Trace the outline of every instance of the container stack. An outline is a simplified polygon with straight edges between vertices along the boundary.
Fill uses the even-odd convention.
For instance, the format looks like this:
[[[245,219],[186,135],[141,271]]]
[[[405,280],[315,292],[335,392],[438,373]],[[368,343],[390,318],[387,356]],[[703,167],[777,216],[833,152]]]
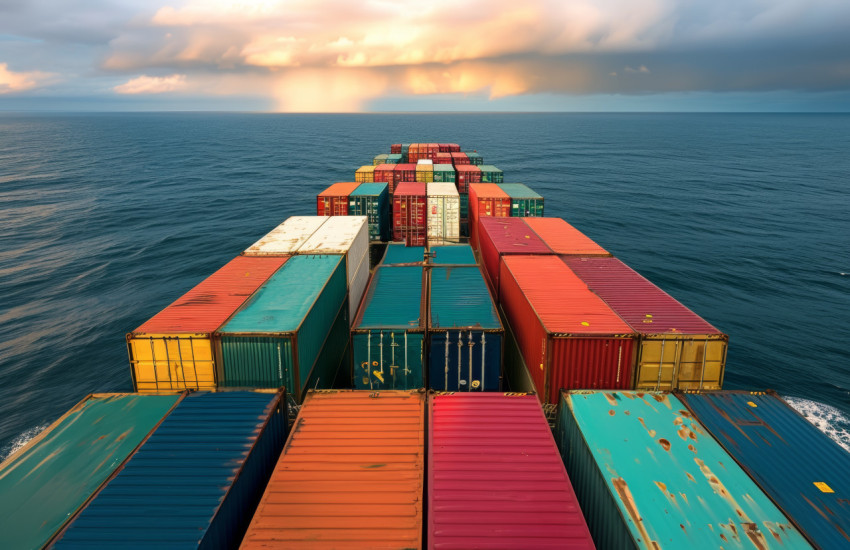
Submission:
[[[374,174],[376,167],[375,165],[364,165],[357,169],[355,173],[355,181],[361,183],[369,183],[374,182]]]
[[[369,242],[384,242],[390,240],[391,215],[390,210],[389,187],[387,183],[362,183],[349,196],[348,215],[361,216],[366,216],[368,220]]]
[[[360,184],[356,182],[340,182],[332,185],[317,195],[317,216],[341,216],[349,214],[349,196]]]
[[[427,241],[427,197],[426,184],[413,182],[400,183],[393,194],[393,240],[397,242],[403,242],[408,246],[425,246]]]
[[[433,182],[427,184],[426,190],[427,196],[427,241],[429,245],[440,245],[448,243],[458,243],[460,239],[460,200],[458,192],[454,184],[449,182]]]
[[[485,217],[511,217],[511,201],[509,196],[495,184],[472,183],[469,187],[469,226],[470,242],[475,249],[479,248],[478,235],[478,220]]]
[[[511,200],[511,216],[516,217],[542,217],[544,214],[544,198],[524,184],[518,183],[499,183],[499,187],[508,194]]]
[[[415,181],[423,183],[434,182],[434,165],[432,160],[421,160],[416,164]]]
[[[481,165],[478,166],[481,176],[480,182],[485,183],[493,183],[500,184],[504,182],[503,171],[492,165]]]

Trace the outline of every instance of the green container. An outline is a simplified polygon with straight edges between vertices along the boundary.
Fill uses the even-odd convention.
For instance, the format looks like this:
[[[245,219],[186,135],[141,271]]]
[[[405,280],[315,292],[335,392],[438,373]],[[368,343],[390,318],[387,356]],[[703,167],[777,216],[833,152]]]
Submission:
[[[361,183],[349,196],[349,202],[348,215],[363,215],[368,217],[369,236],[370,241],[389,241],[391,220],[389,196],[387,183]]]
[[[503,171],[494,166],[490,165],[480,165],[481,175],[481,183],[502,183],[504,180],[503,175]]]
[[[373,158],[373,165],[388,164],[387,160],[389,156],[389,154],[379,154]]]
[[[379,266],[375,271],[352,331],[352,376],[355,389],[415,389],[425,387],[424,365],[425,315],[425,295],[423,291],[423,266]]]
[[[544,198],[540,195],[524,184],[518,183],[501,183],[497,185],[511,198],[511,217],[544,217]]]
[[[461,220],[468,219],[469,203],[469,197],[468,193],[459,193],[460,203],[460,216]],[[468,232],[467,234],[464,236],[468,236]]]
[[[476,152],[470,152],[466,153],[471,165],[476,165],[480,166],[483,165],[483,157]]]
[[[387,157],[386,163],[389,164],[399,164],[402,162],[403,156],[402,154],[389,154]]]
[[[271,388],[283,387],[293,388],[290,393],[297,402],[301,401],[309,380],[331,381],[338,363],[333,363],[322,351],[332,327],[338,320],[340,309],[346,303],[346,284],[345,259],[340,255],[305,255],[293,257],[265,283],[216,335],[219,358],[219,385],[225,387]]]
[[[433,182],[447,182],[456,183],[456,172],[453,165],[449,164],[433,164]]]

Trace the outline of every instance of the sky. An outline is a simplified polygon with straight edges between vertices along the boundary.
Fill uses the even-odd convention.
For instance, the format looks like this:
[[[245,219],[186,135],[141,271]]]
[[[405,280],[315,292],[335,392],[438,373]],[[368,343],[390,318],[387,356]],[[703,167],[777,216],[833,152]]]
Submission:
[[[850,111],[850,0],[493,0],[363,1],[341,0],[0,0],[0,110],[220,110],[294,112],[540,111]]]

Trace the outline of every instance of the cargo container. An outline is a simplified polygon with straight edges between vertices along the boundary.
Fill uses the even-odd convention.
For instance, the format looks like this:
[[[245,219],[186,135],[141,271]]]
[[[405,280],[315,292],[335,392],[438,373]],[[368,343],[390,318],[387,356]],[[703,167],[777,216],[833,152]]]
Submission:
[[[376,165],[388,164],[387,160],[389,156],[389,154],[379,154],[373,158],[373,165],[378,166]]]
[[[434,181],[434,164],[429,160],[420,160],[416,166],[415,181],[423,183],[429,183]]]
[[[410,247],[399,243],[389,243],[380,265],[387,265],[385,266],[396,265],[424,265],[425,247],[420,246],[418,247],[414,246]]]
[[[429,244],[457,243],[460,239],[460,204],[459,195],[453,183],[447,182],[433,182],[426,185],[427,199],[427,212],[426,216],[427,230],[427,240]]]
[[[317,195],[317,216],[341,216],[348,215],[348,208],[349,196],[360,184],[356,182],[339,182],[333,184]]]
[[[511,199],[511,216],[516,217],[540,217],[544,216],[544,198],[524,184],[518,183],[500,183],[499,187],[509,195]]]
[[[374,182],[374,174],[376,167],[375,165],[365,165],[357,169],[355,173],[355,181],[362,183],[370,183]]]
[[[498,184],[503,183],[504,179],[502,170],[492,165],[480,165],[479,168],[481,172],[481,183],[494,183]]]
[[[425,365],[426,295],[423,291],[424,281],[424,268],[417,266],[378,266],[375,271],[351,332],[353,386],[358,389],[412,389],[425,387]]]
[[[565,255],[562,259],[571,270],[639,335],[633,389],[669,390],[674,389],[721,389],[723,379],[728,337],[696,314],[618,259],[609,257],[585,258]]]
[[[438,182],[448,182],[455,183],[456,179],[456,173],[454,167],[450,164],[433,164],[433,181]]]
[[[137,451],[68,525],[55,544],[54,548],[141,547],[234,548],[242,538],[286,439],[287,421],[283,392],[234,391],[192,393],[183,398]]]
[[[298,250],[297,255],[344,255],[346,276],[349,298],[349,318],[353,318],[367,285],[369,274],[369,241],[367,217],[363,216],[332,217],[308,239]]]
[[[472,249],[468,244],[459,244],[457,245],[433,246],[429,246],[429,265],[437,266],[438,265],[471,266],[478,265]]]
[[[720,391],[676,394],[698,420],[810,541],[816,548],[850,548],[850,454],[784,402],[775,392]]]
[[[287,261],[288,257],[260,257],[238,256],[135,330],[127,334],[126,338],[134,390],[141,392],[186,389],[212,389],[216,387],[216,371],[212,334],[224,324],[253,293]]]
[[[435,165],[439,164],[448,165],[452,165],[452,157],[451,153],[441,152],[434,155],[434,161]]]
[[[330,218],[325,216],[292,216],[268,233],[241,254],[248,256],[277,256],[294,254],[300,247],[306,241]]]
[[[369,183],[360,184],[349,196],[348,215],[368,216],[369,241],[390,241],[390,229],[391,225],[389,191],[388,183],[383,182]]]
[[[598,548],[769,549],[811,548],[805,539],[782,513],[692,416],[675,396],[665,393],[579,391],[562,393],[558,418],[558,443],[572,483]]]
[[[484,164],[483,157],[475,151],[466,153],[469,160],[470,164],[480,166]]]
[[[562,255],[591,256],[610,256],[611,254],[567,222],[560,218],[526,217],[525,221],[529,226],[546,244],[555,254]]]
[[[417,164],[406,163],[396,165],[393,174],[393,178],[397,187],[400,182],[417,182]]]
[[[40,548],[48,544],[67,522],[138,447],[181,398],[181,394],[173,393],[160,395],[116,394],[93,394],[86,397],[24,446],[9,456],[0,466],[0,549]]]
[[[402,144],[392,144],[390,148],[390,153],[393,154],[401,154],[402,152]]]
[[[445,391],[498,391],[501,387],[502,365],[502,351],[504,347],[504,331],[480,269],[476,266],[458,266],[454,267],[432,267],[428,269],[429,316],[428,321],[428,385],[430,389]]]
[[[470,160],[466,153],[460,152],[452,152],[451,155],[452,160],[452,164],[456,167],[463,165],[471,165]]]
[[[636,333],[555,256],[519,256],[509,255],[502,257],[500,276],[500,303],[511,325],[542,402],[557,404],[559,389],[628,389],[632,382],[632,370]]]
[[[274,547],[297,548],[421,548],[423,541],[423,514],[425,454],[425,393],[418,392],[327,391],[309,393],[296,419],[286,446],[273,472],[269,483],[242,543],[242,550]]]
[[[410,162],[409,159],[410,144],[401,144],[400,151],[401,156],[402,154],[402,163],[406,163]]]
[[[478,219],[485,217],[510,217],[510,210],[511,204],[509,196],[495,184],[486,184],[479,183],[469,185],[469,220],[470,242],[474,249],[479,249],[478,238]]]
[[[505,331],[505,348],[503,366],[503,385],[507,391],[537,394],[536,388],[528,368],[523,357],[514,333],[512,328],[501,307],[497,306]]]
[[[236,315],[216,333],[219,362],[219,384],[224,387],[293,388],[290,393],[297,402],[301,400],[309,379],[319,379],[319,387],[330,387],[340,358],[320,363],[322,349],[327,346],[342,351],[348,341],[347,337],[336,342],[327,340],[342,308],[346,308],[345,260],[341,255],[306,255],[293,257],[258,290]]]
[[[428,446],[428,548],[488,548],[535,549],[550,548],[593,549],[594,545],[549,427],[535,395],[487,394],[439,394],[429,397]]]
[[[398,164],[402,162],[402,155],[400,154],[391,154],[387,156],[387,158],[386,163],[391,164]]]
[[[426,183],[404,182],[399,184],[393,195],[393,241],[403,242],[408,246],[425,246],[427,241],[427,204]]]
[[[375,167],[373,178],[374,182],[383,182],[388,183],[388,190],[390,195],[392,195],[394,191],[396,183],[395,174],[395,165],[391,164],[380,164]]]
[[[456,175],[456,187],[460,193],[468,193],[470,184],[481,182],[481,172],[479,167],[468,165],[458,165],[455,167]]]
[[[499,279],[501,258],[506,255],[551,255],[552,251],[528,226],[522,218],[504,217],[485,217],[480,220],[479,226],[479,252],[494,296],[499,297]]]

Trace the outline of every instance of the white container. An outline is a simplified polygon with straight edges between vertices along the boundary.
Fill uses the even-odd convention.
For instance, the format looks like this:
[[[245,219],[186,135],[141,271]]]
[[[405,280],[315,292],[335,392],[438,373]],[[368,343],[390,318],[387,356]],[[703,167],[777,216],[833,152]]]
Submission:
[[[292,216],[279,225],[242,253],[246,256],[269,256],[290,255],[295,253],[329,218],[328,216]]]
[[[460,239],[460,198],[454,183],[450,182],[427,182],[427,239],[429,245],[437,245],[447,243],[457,243]]]
[[[433,160],[429,159],[421,159],[417,161],[417,165],[434,165]]]

